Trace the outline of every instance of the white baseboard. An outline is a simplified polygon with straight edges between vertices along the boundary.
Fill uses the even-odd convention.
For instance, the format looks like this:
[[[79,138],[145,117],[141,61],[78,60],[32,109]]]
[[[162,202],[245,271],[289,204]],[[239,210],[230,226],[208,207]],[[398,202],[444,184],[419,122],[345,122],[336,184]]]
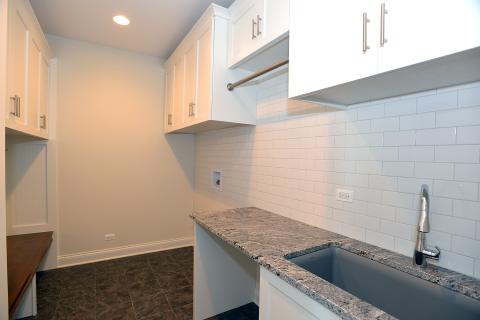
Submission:
[[[58,256],[58,268],[71,266],[95,262],[141,254],[172,249],[194,245],[194,237],[186,237],[182,238],[172,239],[126,246],[117,247],[106,249],[82,252],[74,254],[62,255]]]

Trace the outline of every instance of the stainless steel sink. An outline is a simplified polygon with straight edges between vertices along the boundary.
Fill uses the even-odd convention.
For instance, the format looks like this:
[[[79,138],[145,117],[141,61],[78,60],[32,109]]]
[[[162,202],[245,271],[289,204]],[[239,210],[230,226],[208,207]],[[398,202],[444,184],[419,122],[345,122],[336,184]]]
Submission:
[[[347,251],[337,247],[330,247],[318,251],[288,259],[292,262],[344,290],[400,319],[418,320],[435,319],[480,320],[480,301],[470,298],[441,286],[432,283]]]

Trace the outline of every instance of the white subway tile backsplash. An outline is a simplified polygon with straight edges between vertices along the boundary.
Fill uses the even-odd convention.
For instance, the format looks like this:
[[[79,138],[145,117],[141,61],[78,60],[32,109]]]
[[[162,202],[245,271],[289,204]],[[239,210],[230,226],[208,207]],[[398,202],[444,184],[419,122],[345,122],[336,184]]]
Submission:
[[[397,117],[393,117],[391,118],[384,118],[371,120],[371,132],[375,132],[399,131],[399,118]]]
[[[476,201],[454,200],[453,204],[453,212],[454,216],[480,221],[480,202]]]
[[[416,131],[416,145],[442,145],[455,144],[456,140],[456,128],[440,128],[438,129],[430,129],[420,130]]]
[[[442,250],[442,257],[437,264],[445,268],[452,269],[465,274],[469,275],[473,275],[474,269],[474,265],[475,261],[473,258],[462,255],[450,251]]]
[[[465,181],[480,182],[480,164],[455,164],[455,180],[461,181]]]
[[[417,100],[417,112],[420,113],[441,110],[456,108],[457,106],[457,91],[450,91],[447,92],[420,97]]]
[[[462,182],[453,181],[435,180],[434,183],[433,194],[436,196],[468,200],[478,200],[478,184],[474,183]]]
[[[462,109],[437,112],[436,119],[436,126],[439,127],[469,126],[480,124],[480,107],[474,107],[472,108],[462,108]]]
[[[362,107],[357,108],[357,119],[360,120],[372,119],[383,118],[385,114],[385,106],[383,104],[379,104],[375,105]]]
[[[470,220],[448,216],[441,215],[435,214],[431,214],[430,221],[431,226],[432,230],[434,230],[450,234],[463,236],[468,237],[473,239],[475,236],[475,226],[472,222],[472,220]]]
[[[480,126],[472,126],[468,127],[461,127],[457,128],[457,144],[480,144]]]
[[[424,129],[435,128],[435,112],[427,113],[409,115],[400,117],[400,130],[407,130]]]
[[[480,159],[480,146],[476,145],[453,145],[451,146],[435,146],[435,161],[440,162],[466,163],[478,163]]]
[[[394,250],[394,238],[393,236],[378,232],[369,230],[366,230],[366,242],[375,245],[380,246],[386,249],[393,250]]]
[[[385,103],[385,115],[388,116],[392,116],[410,114],[415,114],[416,112],[416,99],[408,99],[404,100],[399,100]]]
[[[318,106],[303,102],[287,101],[287,76],[282,76],[258,85],[257,105],[258,125],[254,127],[236,127],[196,134],[196,168],[195,191],[206,206],[211,198],[211,207],[255,206],[411,256],[419,212],[421,184],[430,186],[431,231],[427,236],[428,245],[438,245],[442,250],[439,265],[480,277],[480,258],[476,256],[480,237],[479,181],[480,163],[480,123],[478,118],[480,83],[426,92],[353,106],[341,111],[318,111]],[[211,191],[211,171],[220,168],[225,176],[223,192]],[[335,193],[337,188],[354,190],[354,200],[350,203],[336,200]]]
[[[415,131],[401,131],[399,132],[388,132],[384,133],[383,142],[384,140],[384,146],[408,146],[415,145]]]
[[[459,253],[464,255],[467,256],[475,258],[480,258],[480,241],[479,241],[472,239],[457,236],[453,236],[452,239],[452,250]]]
[[[440,179],[449,180],[453,179],[454,173],[454,164],[450,163],[443,163],[421,162],[415,162],[415,178],[421,178]]]
[[[383,163],[383,167],[382,174],[386,176],[410,177],[414,177],[414,162],[394,162],[386,161]]]
[[[404,161],[434,161],[434,146],[400,146],[399,149],[399,159],[397,160]]]
[[[465,107],[480,106],[480,86],[476,86],[476,87],[469,88],[461,90],[459,90],[458,95],[458,106],[461,107]]]

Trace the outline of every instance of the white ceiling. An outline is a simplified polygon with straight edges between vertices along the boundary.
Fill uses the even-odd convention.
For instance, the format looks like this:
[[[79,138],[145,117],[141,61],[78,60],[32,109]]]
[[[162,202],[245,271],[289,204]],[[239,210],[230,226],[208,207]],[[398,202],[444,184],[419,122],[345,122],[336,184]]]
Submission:
[[[44,32],[75,39],[88,41],[166,58],[168,57],[211,2],[228,7],[234,0],[101,0],[30,0]],[[122,14],[128,17],[131,22],[129,26],[124,27],[117,25],[112,21],[112,16]]]

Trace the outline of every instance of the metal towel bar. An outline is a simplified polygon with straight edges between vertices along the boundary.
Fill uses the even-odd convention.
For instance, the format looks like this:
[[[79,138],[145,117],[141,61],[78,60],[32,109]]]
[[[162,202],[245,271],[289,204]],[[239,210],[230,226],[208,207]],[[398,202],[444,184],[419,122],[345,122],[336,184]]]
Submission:
[[[260,76],[276,69],[280,67],[289,63],[289,59],[286,59],[258,71],[234,83],[228,83],[227,85],[227,89],[232,92],[235,88]]]

